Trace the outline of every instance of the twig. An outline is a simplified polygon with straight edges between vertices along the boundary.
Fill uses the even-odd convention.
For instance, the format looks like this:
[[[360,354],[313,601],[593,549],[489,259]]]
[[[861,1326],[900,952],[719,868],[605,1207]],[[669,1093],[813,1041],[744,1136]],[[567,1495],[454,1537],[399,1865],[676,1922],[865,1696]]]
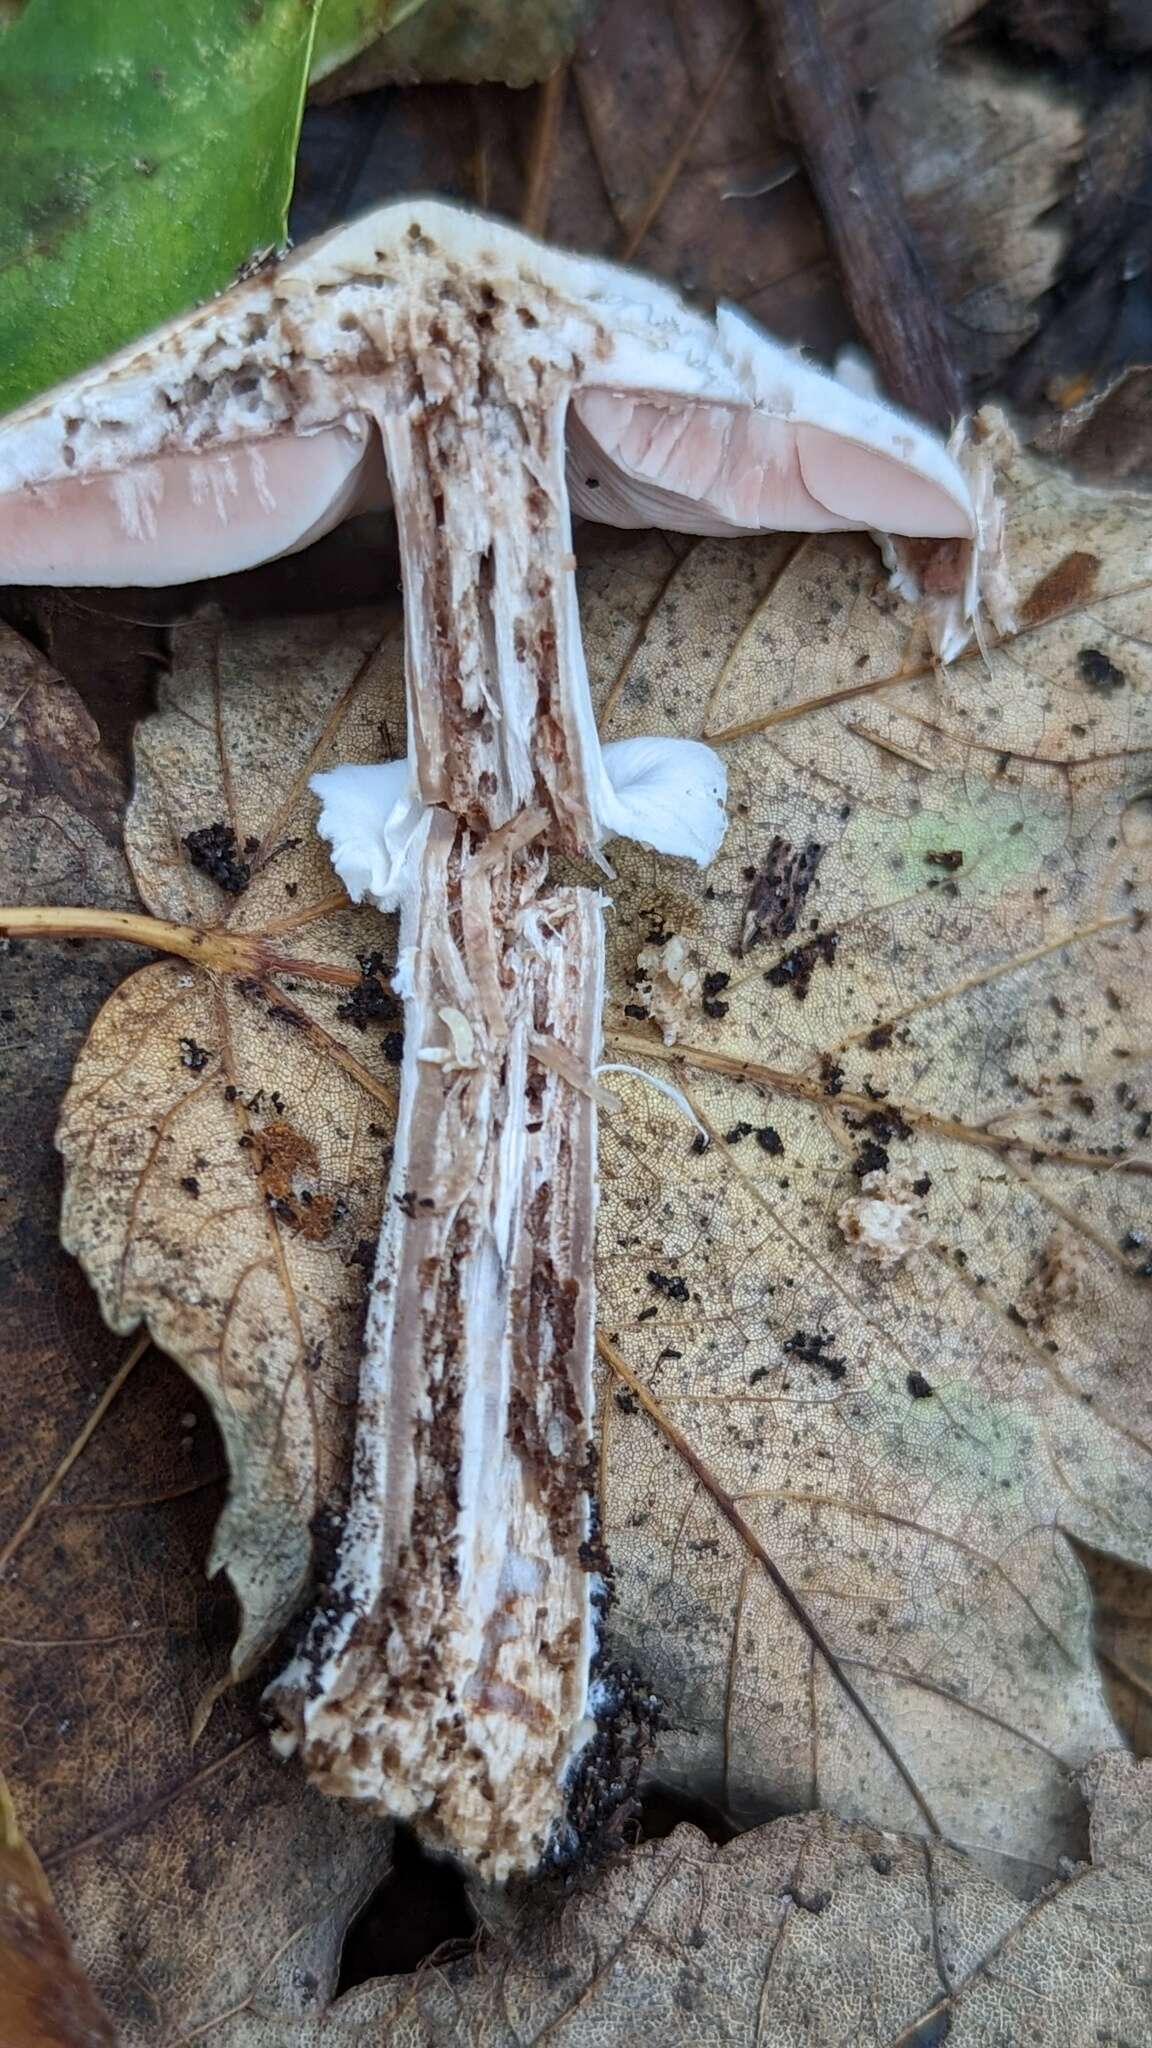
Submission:
[[[884,390],[903,404],[946,430],[965,410],[964,386],[948,339],[945,315],[926,272],[902,208],[876,158],[865,129],[852,83],[821,19],[816,0],[757,0],[766,36],[769,61],[820,209],[855,323],[875,359]]]
[[[562,114],[567,93],[568,69],[563,64],[543,82],[539,89],[520,223],[528,232],[543,235],[547,233]]]

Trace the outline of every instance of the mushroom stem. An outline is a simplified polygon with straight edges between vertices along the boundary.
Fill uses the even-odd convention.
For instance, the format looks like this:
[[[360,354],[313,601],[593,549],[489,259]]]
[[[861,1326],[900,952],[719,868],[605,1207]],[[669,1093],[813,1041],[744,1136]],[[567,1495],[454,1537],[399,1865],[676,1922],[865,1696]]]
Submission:
[[[566,360],[526,367],[500,332],[519,312],[490,287],[473,285],[474,303],[465,308],[469,346],[437,323],[412,347],[413,374],[401,405],[386,404],[377,412],[396,504],[405,601],[410,753],[420,798],[493,833],[532,808],[545,811],[552,843],[576,853],[595,845],[603,833],[600,811],[603,777],[581,646],[565,470],[565,418],[576,367]]]
[[[548,889],[544,855],[515,847],[496,863],[486,843],[443,811],[428,812],[402,904],[400,975],[406,1010],[406,1048],[393,1168],[367,1322],[351,1505],[335,1582],[299,1655],[271,1690],[284,1752],[300,1747],[311,1774],[325,1789],[419,1821],[428,1835],[498,1879],[533,1866],[554,1843],[569,1769],[593,1729],[589,1700],[600,1582],[590,1561],[596,1102],[570,1075],[593,1077],[600,1052],[603,958],[600,898],[583,888]],[[559,1064],[538,1057],[541,1035],[563,1050]]]

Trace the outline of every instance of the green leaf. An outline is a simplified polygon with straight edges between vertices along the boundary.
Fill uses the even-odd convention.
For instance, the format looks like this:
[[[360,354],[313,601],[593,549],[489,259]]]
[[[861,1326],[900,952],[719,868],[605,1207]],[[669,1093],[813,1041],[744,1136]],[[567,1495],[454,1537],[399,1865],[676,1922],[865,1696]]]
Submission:
[[[338,73],[320,97],[329,99],[389,82],[501,82],[521,88],[547,77],[567,58],[599,0],[325,0],[318,27],[313,70],[313,84]]]
[[[315,83],[355,57],[426,4],[426,0],[323,0],[313,53],[312,79]]]
[[[223,286],[254,252],[282,241],[316,19],[311,0],[186,0],[175,6],[141,0],[28,0],[0,39],[0,412],[52,385]]]

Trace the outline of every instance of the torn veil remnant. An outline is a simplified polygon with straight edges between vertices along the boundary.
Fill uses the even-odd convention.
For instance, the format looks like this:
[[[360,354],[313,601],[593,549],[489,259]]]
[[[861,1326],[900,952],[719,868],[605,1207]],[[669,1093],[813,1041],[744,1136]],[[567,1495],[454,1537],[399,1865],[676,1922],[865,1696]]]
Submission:
[[[547,848],[594,854],[613,833],[707,863],[723,833],[723,765],[697,741],[643,739],[601,749],[591,708],[575,596],[569,508],[620,526],[657,524],[709,534],[878,527],[939,544],[957,605],[972,607],[977,528],[966,478],[935,435],[819,373],[728,309],[709,319],[664,287],[434,201],[394,205],[321,241],[0,424],[0,580],[175,583],[286,553],[390,489],[399,529],[406,609],[408,762],[335,768],[317,777],[322,827],[351,895],[401,909],[400,990],[407,1016],[399,1124],[368,1321],[351,1505],[336,1579],[292,1663],[270,1690],[281,1734],[323,1787],[405,1816],[495,1878],[529,1868],[564,1844],[564,1799],[595,1722],[598,1580],[590,1469],[595,1133],[603,952],[600,897],[547,882]]]

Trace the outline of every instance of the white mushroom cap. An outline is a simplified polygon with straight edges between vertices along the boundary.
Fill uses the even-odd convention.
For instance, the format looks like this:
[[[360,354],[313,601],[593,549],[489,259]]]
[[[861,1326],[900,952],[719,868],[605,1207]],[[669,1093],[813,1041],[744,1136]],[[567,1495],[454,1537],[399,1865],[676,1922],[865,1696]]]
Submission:
[[[974,529],[968,482],[942,441],[924,426],[870,396],[861,395],[778,344],[733,308],[719,308],[714,349],[739,386],[741,398],[711,402],[636,390],[584,389],[574,397],[569,432],[572,509],[621,528],[658,525],[689,532],[722,535],[770,530],[821,531],[876,528],[906,536],[969,539]]]
[[[388,501],[386,474],[378,439],[365,420],[355,419],[308,435],[286,432],[263,439],[134,461],[115,471],[72,475],[60,480],[23,486],[0,497],[0,581],[62,584],[160,586],[238,571],[307,546],[354,513]]]
[[[570,362],[569,479],[573,510],[619,527],[658,524],[701,533],[864,528],[913,537],[973,539],[974,517],[968,481],[932,431],[805,362],[729,307],[709,319],[668,288],[617,266],[546,247],[515,230],[442,202],[420,200],[388,206],[321,240],[0,422],[0,581],[172,583],[245,567],[306,544],[354,510],[382,500],[378,452],[370,425],[382,365],[357,359],[348,338],[356,307],[402,299],[406,270],[428,249],[448,284],[461,272],[522,278],[527,300],[522,357],[555,368],[566,347]]]

